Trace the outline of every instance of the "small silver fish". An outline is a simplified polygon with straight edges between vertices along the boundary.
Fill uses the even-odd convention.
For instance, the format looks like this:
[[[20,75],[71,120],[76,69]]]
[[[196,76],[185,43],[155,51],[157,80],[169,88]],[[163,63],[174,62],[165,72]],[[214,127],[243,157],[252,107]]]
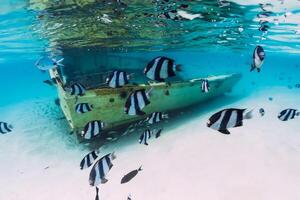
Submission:
[[[53,58],[43,57],[39,59],[35,64],[35,66],[39,69],[43,71],[45,71],[56,68],[60,66],[65,66],[62,64],[62,60],[63,62],[64,58],[62,58],[58,60],[55,59],[57,58]]]

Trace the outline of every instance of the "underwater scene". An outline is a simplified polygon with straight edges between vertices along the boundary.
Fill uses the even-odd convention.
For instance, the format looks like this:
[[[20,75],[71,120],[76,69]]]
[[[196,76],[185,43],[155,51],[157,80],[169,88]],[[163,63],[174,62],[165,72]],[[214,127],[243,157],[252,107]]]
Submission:
[[[300,0],[90,0],[0,0],[0,52],[1,82],[0,114],[0,200],[175,200],[179,199],[198,200],[265,200],[300,199]]]

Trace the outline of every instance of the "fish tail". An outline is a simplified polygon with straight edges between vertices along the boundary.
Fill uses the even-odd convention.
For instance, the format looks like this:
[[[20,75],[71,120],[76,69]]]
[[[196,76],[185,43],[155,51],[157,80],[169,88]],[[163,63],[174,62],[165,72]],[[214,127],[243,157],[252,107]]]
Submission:
[[[253,118],[253,113],[254,109],[251,110],[244,115],[244,119],[249,119]]]
[[[112,160],[116,159],[116,157],[115,152],[112,152],[111,154],[111,158]]]
[[[95,152],[97,155],[100,154],[100,149],[96,149]]]
[[[168,114],[164,114],[161,116],[165,119],[168,119],[169,117],[169,115]]]
[[[181,64],[177,64],[175,67],[175,70],[181,72],[182,70],[182,65]]]
[[[129,80],[133,79],[134,75],[134,73],[129,74],[127,76],[128,81]]]
[[[147,95],[149,97],[152,95],[153,87],[152,86],[149,90],[148,89],[146,93]]]
[[[142,171],[143,170],[141,165],[138,170],[138,171]]]

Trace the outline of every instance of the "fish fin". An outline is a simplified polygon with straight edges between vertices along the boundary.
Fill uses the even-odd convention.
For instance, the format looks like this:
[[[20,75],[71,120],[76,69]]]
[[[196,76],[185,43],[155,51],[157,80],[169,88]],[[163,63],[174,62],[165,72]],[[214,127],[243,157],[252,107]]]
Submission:
[[[109,181],[105,178],[102,178],[101,181],[102,184],[104,184]]]
[[[136,114],[141,116],[146,114],[144,113],[146,112],[144,112],[140,110],[139,110],[135,112],[137,113]]]
[[[260,72],[261,71],[260,68],[257,68],[257,71]]]
[[[254,109],[251,110],[245,114],[244,114],[243,118],[245,119],[249,119],[253,118],[253,113]]]
[[[251,66],[250,72],[252,72],[255,68],[255,67],[252,63]]]
[[[175,67],[175,70],[181,72],[182,70],[182,65],[181,64],[177,64]]]
[[[300,116],[300,112],[296,112],[296,116]]]
[[[45,80],[42,82],[48,85],[53,86],[53,82],[50,80]]]
[[[233,127],[239,127],[243,126],[243,121],[241,121],[237,122],[237,124]]]
[[[218,131],[224,134],[229,135],[231,133],[226,129],[224,130],[220,130]]]
[[[155,137],[156,138],[160,137],[162,129],[160,129],[156,132]]]
[[[144,144],[145,145],[149,145],[146,141]]]

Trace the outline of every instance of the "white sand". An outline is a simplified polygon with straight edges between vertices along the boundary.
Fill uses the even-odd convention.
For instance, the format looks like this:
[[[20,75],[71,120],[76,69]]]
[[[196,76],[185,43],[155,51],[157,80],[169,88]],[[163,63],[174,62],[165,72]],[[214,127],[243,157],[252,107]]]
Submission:
[[[108,183],[100,186],[100,199],[107,200],[115,200],[126,199],[129,192],[134,200],[172,200],[176,199],[239,200],[265,200],[300,199],[300,193],[300,133],[299,118],[286,122],[282,122],[277,119],[278,112],[286,108],[300,108],[300,93],[296,94],[296,89],[276,88],[271,90],[267,88],[238,101],[230,101],[230,97],[210,103],[186,113],[176,119],[170,119],[160,138],[150,140],[148,147],[137,143],[138,133],[126,136],[102,149],[103,154],[114,150],[118,156],[108,177]],[[28,102],[16,106],[6,111],[1,109],[2,117],[8,121],[13,121],[16,128],[14,132],[0,137],[0,199],[11,200],[51,200],[56,199],[71,200],[86,200],[95,198],[95,189],[89,186],[88,181],[89,169],[83,171],[79,170],[79,162],[88,151],[83,145],[77,144],[69,134],[64,121],[51,121],[59,112],[58,108],[46,107],[41,100],[39,104]],[[231,129],[231,135],[223,135],[205,126],[206,121],[209,116],[220,109],[229,107],[250,108],[254,107],[266,109],[266,115],[262,118],[258,117],[254,119],[246,121],[243,127]],[[120,179],[128,172],[139,167],[142,164],[143,170],[130,182],[121,186]],[[268,100],[269,96],[274,98],[273,102]]]

